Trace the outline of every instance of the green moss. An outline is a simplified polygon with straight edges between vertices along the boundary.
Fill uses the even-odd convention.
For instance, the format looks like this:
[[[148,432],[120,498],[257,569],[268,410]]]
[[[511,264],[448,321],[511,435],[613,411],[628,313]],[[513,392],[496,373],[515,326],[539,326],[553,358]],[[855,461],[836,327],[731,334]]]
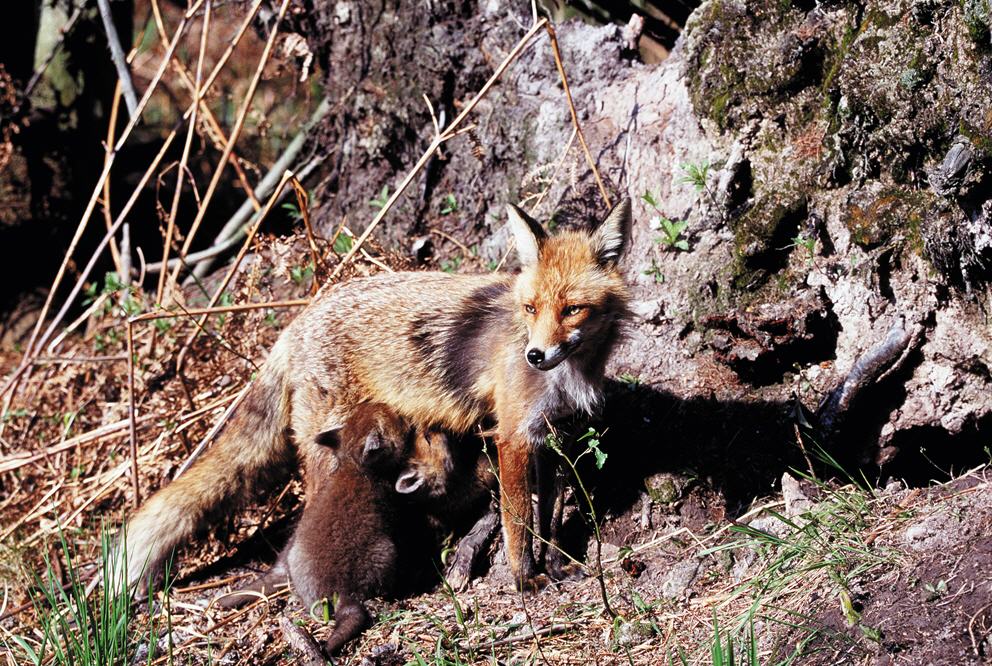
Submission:
[[[984,158],[992,157],[992,109],[985,111],[985,117],[982,119],[984,127],[977,126],[963,119],[959,123],[958,133],[968,138],[975,150]]]
[[[918,245],[922,248],[920,229],[924,212],[925,203],[921,193],[897,188],[890,188],[883,191],[880,195],[861,205],[851,205],[844,214],[844,222],[850,233],[853,242],[863,248],[868,249],[875,248],[893,241],[908,240],[911,246]]]
[[[731,97],[731,91],[725,90],[716,95],[713,99],[710,107],[708,115],[721,129],[725,129],[726,123],[726,110]]]
[[[962,0],[963,17],[969,36],[976,43],[988,47],[990,35],[992,28],[992,2],[988,0]]]
[[[851,45],[859,33],[861,28],[860,26],[849,25],[840,40],[828,54],[826,60],[829,64],[821,86],[821,91],[827,93],[830,89],[850,49]]]
[[[783,224],[790,218],[794,218],[805,205],[802,197],[793,192],[784,191],[771,193],[761,197],[740,217],[731,224],[735,234],[735,247],[737,255],[747,260],[765,253],[769,250],[769,242],[776,236]]]

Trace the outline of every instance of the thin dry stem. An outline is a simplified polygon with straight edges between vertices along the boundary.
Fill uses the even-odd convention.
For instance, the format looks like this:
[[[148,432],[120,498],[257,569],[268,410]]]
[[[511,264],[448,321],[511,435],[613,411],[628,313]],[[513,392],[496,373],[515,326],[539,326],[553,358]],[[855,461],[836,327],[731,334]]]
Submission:
[[[145,313],[133,317],[130,321],[134,323],[158,319],[175,318],[189,316],[239,312],[267,308],[302,307],[309,304],[309,299],[295,299],[293,300],[277,301],[261,303],[251,303],[217,307],[195,308],[187,308],[180,312],[166,311]]]
[[[309,196],[298,179],[294,176],[290,181],[297,199],[297,202],[304,225],[315,272],[323,263],[320,253],[315,241],[315,237],[311,223],[309,211]],[[315,279],[312,286],[312,293],[316,293],[317,283]]]
[[[43,346],[44,340],[38,343],[38,337],[56,293],[66,272],[103,188],[103,183],[108,177],[117,154],[136,126],[142,112],[165,71],[165,66],[175,50],[187,25],[185,20],[179,24],[167,53],[138,106],[136,114],[132,116],[106,161],[71,241],[39,315],[38,320],[27,343],[21,367],[26,367],[29,359],[35,352],[37,347]],[[9,380],[0,393],[12,390],[22,373],[18,372]],[[59,324],[60,317],[56,317],[51,326]],[[102,244],[98,252],[106,245]]]
[[[286,171],[279,184],[258,216],[255,223],[247,234],[243,244],[223,279],[212,296],[207,307],[211,308],[215,306],[233,278],[249,248],[261,224],[265,220],[280,197],[282,191],[294,176],[291,171]],[[177,372],[182,366],[187,350],[202,329],[207,317],[204,314],[197,324],[196,328],[188,337],[178,352],[176,362]]]
[[[202,97],[201,83],[203,63],[206,50],[210,24],[210,18],[212,3],[208,0],[205,8],[193,92],[193,103],[185,142],[177,171],[176,185],[167,221],[166,234],[163,245],[162,262],[163,266],[167,266],[175,225],[175,221],[183,187],[184,175],[196,129],[197,113],[201,105]],[[156,294],[156,303],[162,304],[165,296],[165,291],[167,271],[162,271],[159,276]]]
[[[279,33],[279,27],[288,6],[290,0],[282,0],[272,31],[266,43],[251,81],[246,92],[233,129],[225,146],[217,167],[214,172],[197,213],[187,234],[179,254],[182,258],[188,253],[204,218],[224,172],[224,168],[243,129],[264,69],[270,58],[275,41]],[[171,285],[177,282],[180,269],[178,265],[170,275],[166,284],[166,292],[168,293]]]
[[[127,348],[128,378],[129,439],[131,459],[132,488],[134,495],[134,507],[140,506],[140,497],[138,477],[137,448],[136,407],[134,381],[134,348],[132,324],[129,320],[126,324]]]
[[[107,152],[104,161],[108,160],[110,154],[109,147],[114,145],[114,140],[121,98],[120,81],[115,88],[107,131],[106,144]],[[111,209],[110,180],[106,179],[103,186],[103,193],[101,205],[106,228],[110,230],[113,221]],[[116,240],[112,238],[110,244],[110,250],[113,264],[119,275],[122,274],[122,263]]]
[[[200,102],[200,112],[210,131],[206,133],[216,149],[221,150],[227,141],[227,137],[209,106],[201,95]],[[256,211],[261,208],[261,204],[257,199],[236,153],[232,152],[230,162],[234,169],[242,189],[246,192],[250,202]],[[195,96],[199,86],[180,59],[176,58],[173,61],[173,67],[178,74],[182,83],[191,94]],[[152,0],[152,9],[158,34],[163,42],[167,41],[165,37],[164,24],[157,0]],[[188,17],[192,18],[193,13],[187,13]]]
[[[97,196],[102,187],[102,183],[109,173],[110,162],[99,179],[90,201],[77,229],[77,235],[66,254],[55,281],[50,289],[49,294],[27,348],[22,366],[27,367],[30,356],[44,344],[58,326],[81,289],[101,253],[128,213],[176,135],[181,124],[187,120],[193,111],[189,105],[178,123],[165,140],[163,145],[132,194],[131,199],[119,215],[114,226],[97,247],[85,269],[78,277],[76,284],[61,309],[37,344],[35,340],[46,315],[52,299],[61,281],[86,222],[92,213]],[[209,90],[227,63],[236,47],[250,26],[251,21],[259,8],[261,0],[257,0],[215,66],[203,87],[204,91]],[[143,108],[164,71],[165,66],[172,55],[185,28],[185,19],[177,33],[150,86],[139,104],[139,108]],[[135,125],[135,119],[131,120],[115,147],[113,155],[118,153]],[[11,390],[22,372],[18,371],[0,393]]]
[[[593,174],[607,209],[611,208],[612,204],[595,162],[590,152],[580,125],[560,53],[555,29],[550,22],[546,22],[546,28],[549,35],[552,50],[559,75],[561,79],[566,96],[573,124],[588,164]]]

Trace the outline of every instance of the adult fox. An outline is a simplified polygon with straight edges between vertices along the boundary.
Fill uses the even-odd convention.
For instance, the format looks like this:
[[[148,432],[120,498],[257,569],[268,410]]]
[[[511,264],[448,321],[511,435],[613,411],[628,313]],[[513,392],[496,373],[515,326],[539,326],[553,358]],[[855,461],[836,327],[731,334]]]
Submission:
[[[314,443],[320,433],[342,427],[356,406],[368,400],[383,403],[418,427],[465,433],[486,417],[496,416],[501,513],[507,556],[516,585],[522,588],[537,574],[532,548],[531,465],[535,449],[544,443],[550,423],[578,412],[592,413],[600,401],[605,366],[626,314],[626,289],[617,264],[628,242],[631,213],[629,200],[623,200],[592,232],[566,231],[550,237],[523,210],[508,206],[509,223],[523,270],[518,274],[469,275],[426,272],[381,274],[333,286],[316,300],[283,331],[248,394],[217,442],[186,473],[151,497],[130,521],[126,537],[129,584],[140,584],[147,572],[157,570],[174,547],[248,499],[270,474],[293,464],[293,440],[305,467],[322,454]]]

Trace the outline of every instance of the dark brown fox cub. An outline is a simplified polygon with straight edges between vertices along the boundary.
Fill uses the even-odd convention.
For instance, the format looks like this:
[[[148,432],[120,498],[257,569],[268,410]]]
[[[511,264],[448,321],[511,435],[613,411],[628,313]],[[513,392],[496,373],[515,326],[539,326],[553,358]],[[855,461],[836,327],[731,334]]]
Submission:
[[[415,493],[422,483],[416,475],[405,474],[398,480],[400,469],[412,445],[412,430],[394,412],[378,404],[365,404],[354,412],[342,429],[325,431],[317,435],[317,443],[336,453],[337,467],[329,460],[313,461],[308,470],[306,507],[292,537],[269,572],[249,587],[222,598],[220,603],[227,607],[235,607],[290,581],[305,605],[311,609],[324,600],[329,603],[336,599],[334,615],[337,624],[324,645],[329,653],[334,653],[366,627],[370,618],[363,601],[392,592],[397,567],[400,493]]]
[[[436,555],[438,535],[480,514],[497,488],[495,470],[479,447],[453,446],[447,435],[438,431],[413,431],[410,425],[385,405],[369,402],[358,408],[342,429],[320,432],[308,463],[307,501],[296,530],[269,572],[247,587],[221,598],[218,604],[231,609],[290,583],[309,609],[323,600],[338,599],[335,611],[336,626],[325,644],[331,654],[360,633],[370,619],[362,602],[370,597],[398,592],[394,574],[402,568],[405,579],[415,579],[422,570],[434,571],[432,556]],[[470,575],[472,562],[462,574]]]

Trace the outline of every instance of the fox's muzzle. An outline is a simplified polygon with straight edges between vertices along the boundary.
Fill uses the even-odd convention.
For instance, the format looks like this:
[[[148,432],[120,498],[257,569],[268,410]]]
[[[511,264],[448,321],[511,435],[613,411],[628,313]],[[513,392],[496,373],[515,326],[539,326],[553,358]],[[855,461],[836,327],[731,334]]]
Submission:
[[[534,347],[530,348],[525,352],[525,356],[529,364],[535,368],[544,371],[550,370],[557,366],[570,355],[578,345],[577,344],[561,343],[545,350]]]

